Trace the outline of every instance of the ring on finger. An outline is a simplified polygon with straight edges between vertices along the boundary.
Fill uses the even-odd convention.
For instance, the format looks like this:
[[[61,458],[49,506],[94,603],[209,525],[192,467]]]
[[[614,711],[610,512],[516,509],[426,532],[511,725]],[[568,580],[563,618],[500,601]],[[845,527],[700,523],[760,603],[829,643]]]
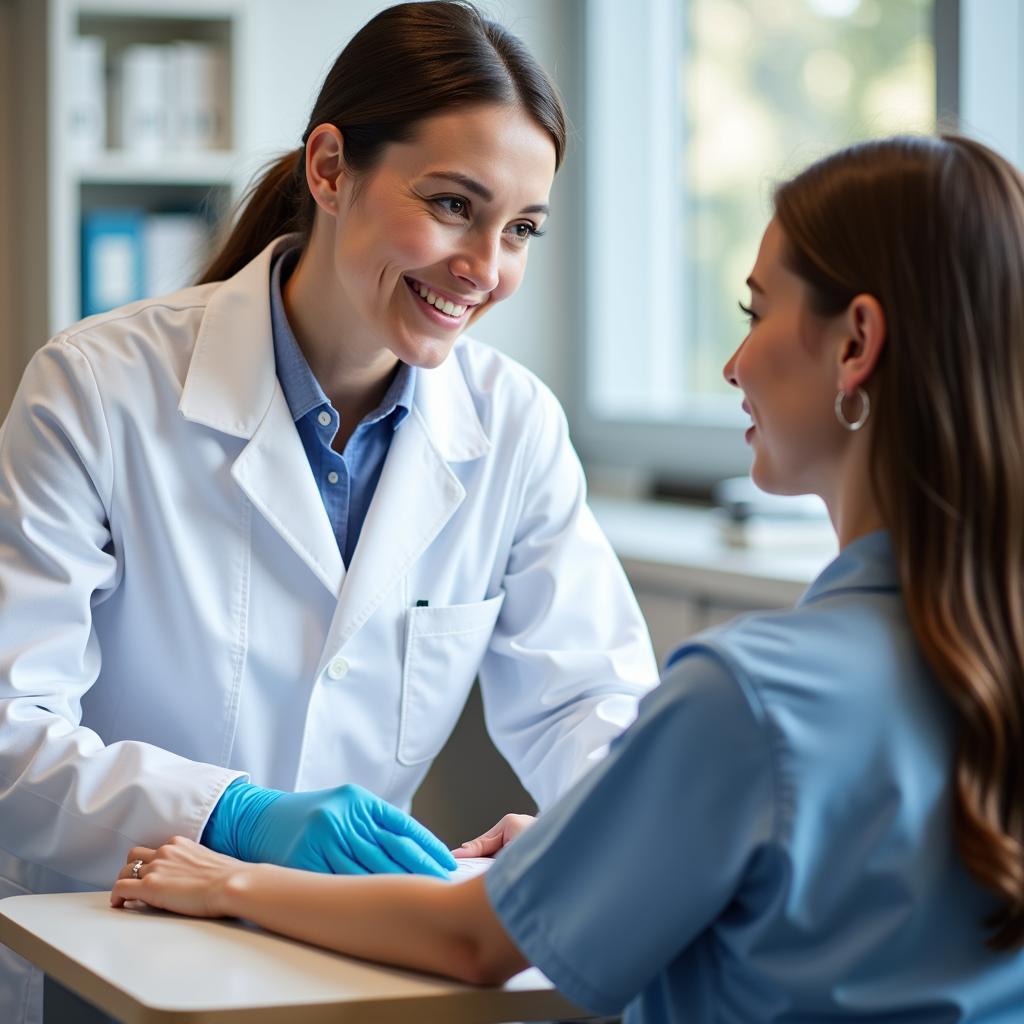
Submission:
[[[137,859],[132,862],[131,866],[130,877],[133,879],[140,879],[140,870],[144,863],[143,859]]]

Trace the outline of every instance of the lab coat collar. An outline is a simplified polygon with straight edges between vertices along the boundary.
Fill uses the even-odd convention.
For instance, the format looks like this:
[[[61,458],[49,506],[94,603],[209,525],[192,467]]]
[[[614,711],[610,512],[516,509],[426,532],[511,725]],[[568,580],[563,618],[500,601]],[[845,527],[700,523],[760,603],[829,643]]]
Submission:
[[[294,235],[273,240],[255,259],[213,291],[201,323],[178,409],[187,419],[238,437],[250,439],[268,411],[278,385],[273,352],[269,289],[270,271],[274,256],[294,242]]]
[[[461,340],[454,351],[436,368],[420,371],[417,377],[414,408],[421,418],[425,429],[438,453],[446,462],[468,461],[485,455],[490,449],[491,443],[480,421],[462,368],[459,348],[469,343]]]

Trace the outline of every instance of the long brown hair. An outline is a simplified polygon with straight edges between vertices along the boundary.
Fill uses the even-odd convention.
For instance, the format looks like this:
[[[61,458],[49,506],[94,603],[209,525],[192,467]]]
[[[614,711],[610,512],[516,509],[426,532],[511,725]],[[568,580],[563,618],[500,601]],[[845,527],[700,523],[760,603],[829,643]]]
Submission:
[[[316,126],[330,122],[343,133],[345,165],[356,175],[372,171],[386,145],[411,139],[419,122],[431,116],[476,103],[499,103],[519,106],[550,135],[556,150],[556,168],[562,162],[566,140],[566,118],[556,87],[520,41],[500,24],[483,18],[474,6],[460,0],[428,0],[400,4],[375,15],[347,44],[328,73],[312,111],[300,146],[270,164],[244,197],[233,230],[199,278],[199,284],[223,280],[238,271],[278,235],[298,231],[304,245],[314,222],[315,203],[305,181],[305,141]]]
[[[810,286],[812,310],[823,315],[837,315],[859,292],[875,295],[887,316],[887,343],[868,386],[875,422],[871,456],[873,484],[898,557],[901,584],[915,638],[958,715],[954,812],[956,847],[973,878],[1000,897],[1001,906],[986,922],[993,949],[1024,946],[1024,177],[989,148],[961,136],[945,135],[938,138],[900,137],[857,145],[823,160],[776,190],[774,210],[787,239],[787,262]]]

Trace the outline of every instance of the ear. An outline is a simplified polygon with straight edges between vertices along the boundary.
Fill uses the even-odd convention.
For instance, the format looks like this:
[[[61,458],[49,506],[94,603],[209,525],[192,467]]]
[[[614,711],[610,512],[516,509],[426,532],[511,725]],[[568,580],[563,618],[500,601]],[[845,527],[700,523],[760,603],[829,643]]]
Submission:
[[[844,336],[838,351],[838,387],[847,393],[851,393],[868,382],[874,371],[885,345],[887,336],[885,313],[877,299],[872,295],[864,293],[854,297],[838,322]]]
[[[344,157],[344,142],[340,130],[332,124],[319,124],[308,136],[305,151],[305,169],[307,184],[317,205],[331,216],[336,216],[339,206],[339,198],[347,186],[348,178]]]

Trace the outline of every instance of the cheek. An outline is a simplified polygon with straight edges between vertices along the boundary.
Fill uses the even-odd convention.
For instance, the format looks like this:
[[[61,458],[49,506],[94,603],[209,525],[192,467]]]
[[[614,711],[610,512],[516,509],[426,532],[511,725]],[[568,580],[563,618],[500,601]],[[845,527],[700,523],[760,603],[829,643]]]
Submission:
[[[800,404],[817,386],[818,368],[798,340],[787,330],[760,333],[751,338],[751,342],[741,352],[736,365],[736,373],[741,386],[746,382],[749,386],[751,394],[757,393]]]
[[[424,267],[437,262],[445,252],[445,227],[418,212],[402,211],[388,213],[386,209],[375,208],[339,227],[338,244],[350,265],[358,272],[376,277],[390,266],[400,272]]]
[[[386,229],[381,232],[380,254],[383,262],[395,265],[401,271],[425,267],[436,262],[442,257],[444,250],[442,242],[443,237],[439,229],[435,230],[436,226],[424,224],[397,224],[393,230]]]
[[[525,276],[527,257],[525,253],[511,253],[504,260],[500,268],[499,283],[492,296],[492,301],[500,301],[513,295],[519,288]]]
[[[456,235],[453,229],[428,218],[415,218],[410,222],[403,224],[400,229],[395,231],[391,245],[393,251],[401,253],[411,264],[425,265],[445,259],[451,255],[456,246]]]

